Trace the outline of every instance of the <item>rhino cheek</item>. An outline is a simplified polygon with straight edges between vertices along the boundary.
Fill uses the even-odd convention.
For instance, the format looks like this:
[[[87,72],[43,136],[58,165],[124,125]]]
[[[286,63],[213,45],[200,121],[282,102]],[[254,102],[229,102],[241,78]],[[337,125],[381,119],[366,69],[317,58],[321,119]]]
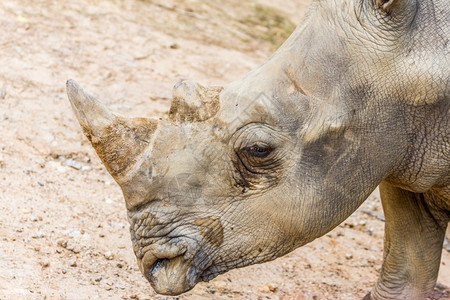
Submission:
[[[194,220],[194,224],[200,227],[201,229],[200,233],[205,240],[209,243],[216,247],[220,247],[222,245],[224,237],[223,228],[219,217],[212,217],[210,218],[201,218]]]

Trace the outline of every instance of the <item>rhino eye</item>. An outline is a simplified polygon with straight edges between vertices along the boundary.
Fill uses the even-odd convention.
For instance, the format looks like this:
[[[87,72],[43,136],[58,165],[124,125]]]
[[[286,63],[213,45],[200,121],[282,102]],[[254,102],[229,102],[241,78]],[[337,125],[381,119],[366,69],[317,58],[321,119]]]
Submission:
[[[239,160],[244,171],[248,171],[252,174],[263,174],[272,172],[281,162],[280,157],[277,153],[276,149],[272,146],[262,142],[257,142],[248,146],[241,149],[238,153]]]
[[[256,144],[249,147],[244,148],[244,151],[251,155],[259,158],[263,158],[267,156],[271,153],[272,149],[267,145],[260,145]]]

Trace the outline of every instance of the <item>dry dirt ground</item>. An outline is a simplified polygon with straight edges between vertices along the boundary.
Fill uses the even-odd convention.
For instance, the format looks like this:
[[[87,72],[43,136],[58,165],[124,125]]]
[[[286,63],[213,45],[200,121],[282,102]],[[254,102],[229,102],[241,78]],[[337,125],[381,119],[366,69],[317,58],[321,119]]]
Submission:
[[[132,1],[118,0],[100,1],[2,0],[0,4],[0,240],[0,299],[171,299],[156,295],[138,270],[130,242],[125,207],[120,190],[102,166],[81,131],[70,108],[65,92],[65,80],[73,78],[114,110],[130,116],[164,116],[169,107],[172,86],[181,79],[193,78],[204,84],[224,84],[240,77],[263,61],[295,27],[310,0],[295,0],[272,1],[267,0],[187,1]],[[379,197],[375,192],[356,213],[332,232],[308,245],[272,262],[231,271],[207,283],[202,283],[178,299],[359,299],[375,284],[382,258],[383,225]],[[450,286],[450,253],[444,250],[439,282]]]

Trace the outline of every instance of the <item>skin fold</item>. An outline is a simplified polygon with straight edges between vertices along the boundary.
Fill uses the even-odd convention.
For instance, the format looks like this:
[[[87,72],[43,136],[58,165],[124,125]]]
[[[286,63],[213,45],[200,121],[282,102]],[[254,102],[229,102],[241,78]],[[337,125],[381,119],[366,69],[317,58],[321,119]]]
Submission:
[[[284,44],[263,64],[242,78],[224,87],[205,87],[189,80],[175,84],[168,120],[128,118],[114,113],[79,87],[73,80],[66,83],[69,100],[83,130],[106,167],[123,190],[129,217],[131,238],[140,269],[157,293],[175,295],[188,291],[199,281],[207,281],[231,269],[272,260],[325,234],[353,213],[379,184],[386,219],[384,261],[378,283],[364,299],[423,299],[435,284],[446,227],[450,219],[450,51],[450,2],[442,0],[319,0],[313,2],[302,22]]]

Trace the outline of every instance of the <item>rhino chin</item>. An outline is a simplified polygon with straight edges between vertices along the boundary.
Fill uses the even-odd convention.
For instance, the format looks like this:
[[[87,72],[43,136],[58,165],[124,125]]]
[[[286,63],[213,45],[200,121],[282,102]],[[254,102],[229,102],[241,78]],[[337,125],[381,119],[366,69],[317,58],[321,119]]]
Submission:
[[[175,296],[188,291],[192,289],[199,280],[201,273],[190,261],[185,260],[182,256],[169,259],[165,258],[161,259],[155,259],[150,266],[146,262],[143,270],[143,274],[150,283],[154,290],[159,294]]]

